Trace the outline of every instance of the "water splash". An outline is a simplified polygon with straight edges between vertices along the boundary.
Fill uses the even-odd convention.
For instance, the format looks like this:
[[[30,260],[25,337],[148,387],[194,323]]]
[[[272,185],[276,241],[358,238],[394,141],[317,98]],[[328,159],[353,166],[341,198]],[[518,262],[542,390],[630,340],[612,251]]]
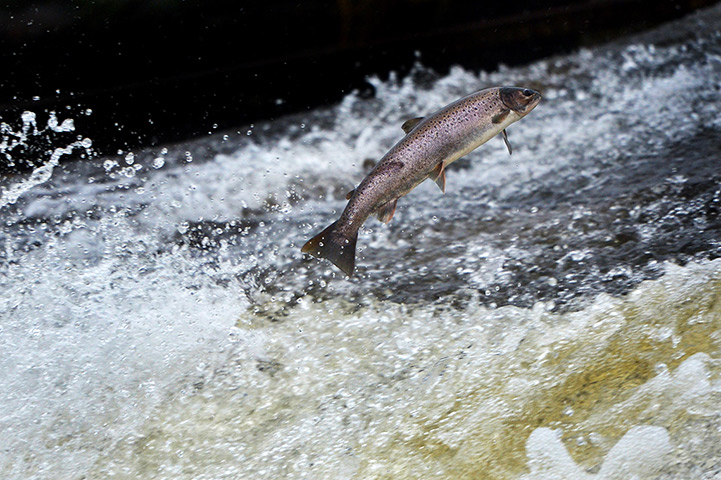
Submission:
[[[14,203],[24,194],[36,186],[46,182],[52,177],[54,169],[58,166],[62,157],[71,155],[77,149],[83,150],[88,157],[92,155],[92,139],[79,137],[77,140],[62,147],[54,147],[49,153],[47,159],[40,158],[32,159],[31,163],[38,166],[34,168],[28,177],[23,179],[11,178],[7,185],[0,185],[0,208]],[[29,147],[38,137],[48,139],[54,133],[69,133],[75,130],[74,121],[68,118],[60,122],[55,112],[50,112],[45,128],[38,128],[37,117],[34,112],[26,111],[21,114],[22,128],[18,131],[14,131],[12,126],[6,123],[0,124],[0,133],[2,137],[0,144],[0,155],[5,156],[6,166],[11,168],[16,165],[12,154],[17,149]]]

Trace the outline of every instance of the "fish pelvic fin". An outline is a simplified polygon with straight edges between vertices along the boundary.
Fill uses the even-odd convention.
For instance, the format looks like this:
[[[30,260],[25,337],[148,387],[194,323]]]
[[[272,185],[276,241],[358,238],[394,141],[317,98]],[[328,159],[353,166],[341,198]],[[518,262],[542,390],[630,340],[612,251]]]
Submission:
[[[320,233],[312,238],[302,247],[301,251],[319,258],[323,258],[329,260],[349,277],[353,275],[355,264],[355,255],[358,232],[357,229],[353,235],[349,237],[340,233],[337,227],[337,222],[334,222]]]
[[[444,194],[445,192],[446,180],[444,163],[442,162],[438,164],[428,176],[428,178],[433,179]]]
[[[396,209],[397,203],[398,198],[390,201],[380,207],[377,211],[377,216],[380,221],[386,224],[390,222],[393,216]]]
[[[508,150],[510,156],[511,154],[512,156],[512,147],[509,141],[506,129],[503,129],[502,132],[502,136],[505,144]]]
[[[492,121],[493,124],[498,124],[504,121],[508,116],[511,110],[507,109],[503,109],[501,112],[493,116]]]

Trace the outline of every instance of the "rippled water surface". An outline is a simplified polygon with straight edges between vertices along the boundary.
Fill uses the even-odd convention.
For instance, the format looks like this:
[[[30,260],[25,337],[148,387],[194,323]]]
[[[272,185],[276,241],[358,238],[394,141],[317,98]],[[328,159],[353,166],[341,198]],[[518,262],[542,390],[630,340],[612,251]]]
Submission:
[[[376,94],[370,99],[351,93],[338,105],[160,149],[61,163],[70,152],[91,156],[92,140],[75,131],[72,119],[29,113],[2,124],[0,154],[8,160],[36,143],[44,144],[33,172],[4,179],[0,185],[0,370],[4,383],[0,398],[0,468],[3,478],[268,478],[608,479],[612,478],[711,479],[721,474],[721,219],[721,9],[715,8],[636,38],[519,67],[476,73],[457,68],[442,76],[418,66],[407,79],[372,80]],[[299,254],[305,239],[340,215],[346,194],[400,137],[403,120],[430,112],[469,92],[495,85],[521,85],[541,90],[545,99],[530,115],[508,129],[515,153],[510,157],[501,139],[494,139],[448,169],[445,196],[429,181],[401,200],[390,226],[369,219],[359,237],[358,274],[349,281],[328,263]]]

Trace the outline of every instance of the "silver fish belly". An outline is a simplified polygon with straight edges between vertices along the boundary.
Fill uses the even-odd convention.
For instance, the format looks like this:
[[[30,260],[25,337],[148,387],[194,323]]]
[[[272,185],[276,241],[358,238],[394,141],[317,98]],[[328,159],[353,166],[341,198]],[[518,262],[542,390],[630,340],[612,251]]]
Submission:
[[[339,219],[303,245],[302,252],[328,259],[350,277],[355,269],[355,248],[359,229],[370,215],[376,214],[382,222],[387,223],[392,219],[398,199],[429,178],[435,181],[441,189],[445,191],[445,170],[448,165],[469,153],[501,132],[510,154],[511,150],[505,131],[506,127],[527,115],[540,102],[541,94],[531,89],[512,87],[496,87],[475,92],[448,105],[428,116],[409,120],[402,126],[407,135],[389,150],[355,190],[349,193],[349,201]]]

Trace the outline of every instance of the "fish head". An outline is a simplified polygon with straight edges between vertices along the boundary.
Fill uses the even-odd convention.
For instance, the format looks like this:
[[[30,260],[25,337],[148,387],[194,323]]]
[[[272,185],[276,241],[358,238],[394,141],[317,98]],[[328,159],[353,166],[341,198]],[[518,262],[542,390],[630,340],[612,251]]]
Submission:
[[[526,88],[510,87],[501,87],[499,91],[500,98],[503,104],[521,117],[525,116],[527,114],[537,106],[541,99],[541,94],[534,90]]]

